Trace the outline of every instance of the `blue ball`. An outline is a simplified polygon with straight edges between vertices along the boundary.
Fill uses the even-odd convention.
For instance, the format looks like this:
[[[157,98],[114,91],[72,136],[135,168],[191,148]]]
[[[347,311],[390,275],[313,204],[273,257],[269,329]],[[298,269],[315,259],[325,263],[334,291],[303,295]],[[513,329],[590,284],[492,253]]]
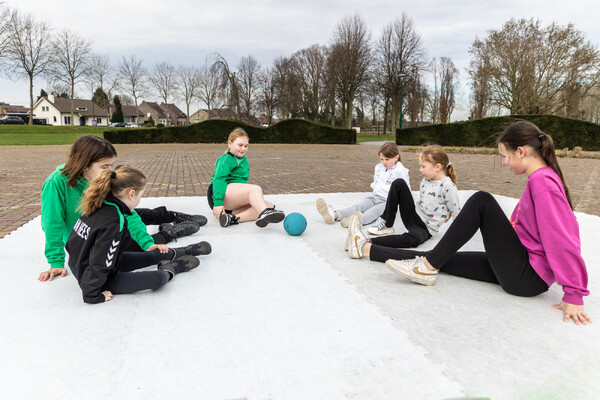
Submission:
[[[288,234],[294,236],[298,236],[302,234],[305,230],[307,226],[307,220],[302,214],[297,212],[294,212],[287,215],[284,220],[284,228]]]

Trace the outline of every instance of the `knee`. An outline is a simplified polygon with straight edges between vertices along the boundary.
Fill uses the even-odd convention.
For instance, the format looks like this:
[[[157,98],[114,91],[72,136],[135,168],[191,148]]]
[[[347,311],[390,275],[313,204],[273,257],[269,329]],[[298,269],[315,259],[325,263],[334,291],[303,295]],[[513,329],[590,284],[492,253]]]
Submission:
[[[487,201],[491,199],[493,199],[493,195],[488,192],[482,191],[478,191],[472,195],[471,198],[475,199],[473,200],[483,201]]]
[[[152,283],[152,288],[150,289],[154,290],[158,289],[166,284],[170,279],[170,274],[166,271],[161,271],[163,270],[159,271],[155,271],[158,273],[153,274],[151,285]]]
[[[262,187],[257,185],[251,184],[250,187],[250,192],[254,194],[258,194],[262,196],[263,194],[263,192]]]
[[[391,187],[395,189],[396,191],[410,189],[407,184],[405,180],[401,178],[398,178],[392,182]]]

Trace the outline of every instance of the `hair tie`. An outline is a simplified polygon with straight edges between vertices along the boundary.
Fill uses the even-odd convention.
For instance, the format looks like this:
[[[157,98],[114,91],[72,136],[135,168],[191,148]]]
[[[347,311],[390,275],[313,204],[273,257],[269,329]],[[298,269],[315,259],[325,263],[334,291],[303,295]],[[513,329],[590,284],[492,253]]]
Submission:
[[[453,164],[451,162],[448,162],[447,167],[449,167]]]
[[[111,179],[115,179],[116,177],[116,172],[114,171],[112,171],[110,177]]]
[[[545,139],[546,138],[546,134],[544,132],[540,132],[538,136],[539,140],[541,141]]]

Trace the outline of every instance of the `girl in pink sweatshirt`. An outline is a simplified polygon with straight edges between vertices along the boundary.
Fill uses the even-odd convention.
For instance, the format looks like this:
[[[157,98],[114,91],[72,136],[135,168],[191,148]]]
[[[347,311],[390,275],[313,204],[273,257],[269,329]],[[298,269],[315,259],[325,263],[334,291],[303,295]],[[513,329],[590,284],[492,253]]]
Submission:
[[[454,222],[440,241],[432,250],[427,252],[401,249],[393,249],[395,253],[379,254],[380,249],[373,245],[365,253],[371,257],[387,257],[386,266],[394,272],[410,280],[427,285],[433,285],[439,271],[476,280],[497,283],[508,293],[521,296],[535,296],[544,292],[555,282],[562,286],[564,294],[561,302],[553,307],[563,310],[565,323],[572,319],[576,324],[592,322],[589,316],[584,312],[583,296],[589,295],[587,270],[581,254],[578,224],[573,212],[569,193],[555,155],[553,140],[532,123],[521,121],[513,124],[500,135],[497,142],[503,165],[507,165],[515,175],[527,174],[528,179],[525,191],[508,220],[497,202],[490,193],[476,192],[466,203]],[[481,229],[485,252],[457,252],[476,232]]]

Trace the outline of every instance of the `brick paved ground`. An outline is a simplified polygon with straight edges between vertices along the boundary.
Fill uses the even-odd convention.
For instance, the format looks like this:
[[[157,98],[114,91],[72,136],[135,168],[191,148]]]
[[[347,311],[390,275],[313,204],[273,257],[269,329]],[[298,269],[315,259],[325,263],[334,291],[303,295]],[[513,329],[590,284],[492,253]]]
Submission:
[[[368,192],[374,167],[378,160],[377,145],[273,145],[251,144],[248,156],[251,168],[250,182],[261,185],[267,194],[282,193]],[[125,163],[140,168],[149,178],[146,196],[151,197],[184,196],[205,196],[213,169],[214,162],[227,147],[222,144],[156,144],[152,145],[117,145],[118,163]],[[40,190],[45,178],[60,164],[64,162],[68,146],[0,146],[0,239],[40,213]],[[508,169],[500,167],[498,157],[493,155],[451,153],[450,158],[457,171],[459,190],[479,189],[516,198],[520,196],[525,184],[525,177],[512,175]],[[561,159],[560,163],[570,188],[576,210],[600,216],[600,160],[588,159]],[[402,157],[405,166],[411,170],[411,184],[414,190],[421,179],[418,170],[418,154],[403,152]]]

